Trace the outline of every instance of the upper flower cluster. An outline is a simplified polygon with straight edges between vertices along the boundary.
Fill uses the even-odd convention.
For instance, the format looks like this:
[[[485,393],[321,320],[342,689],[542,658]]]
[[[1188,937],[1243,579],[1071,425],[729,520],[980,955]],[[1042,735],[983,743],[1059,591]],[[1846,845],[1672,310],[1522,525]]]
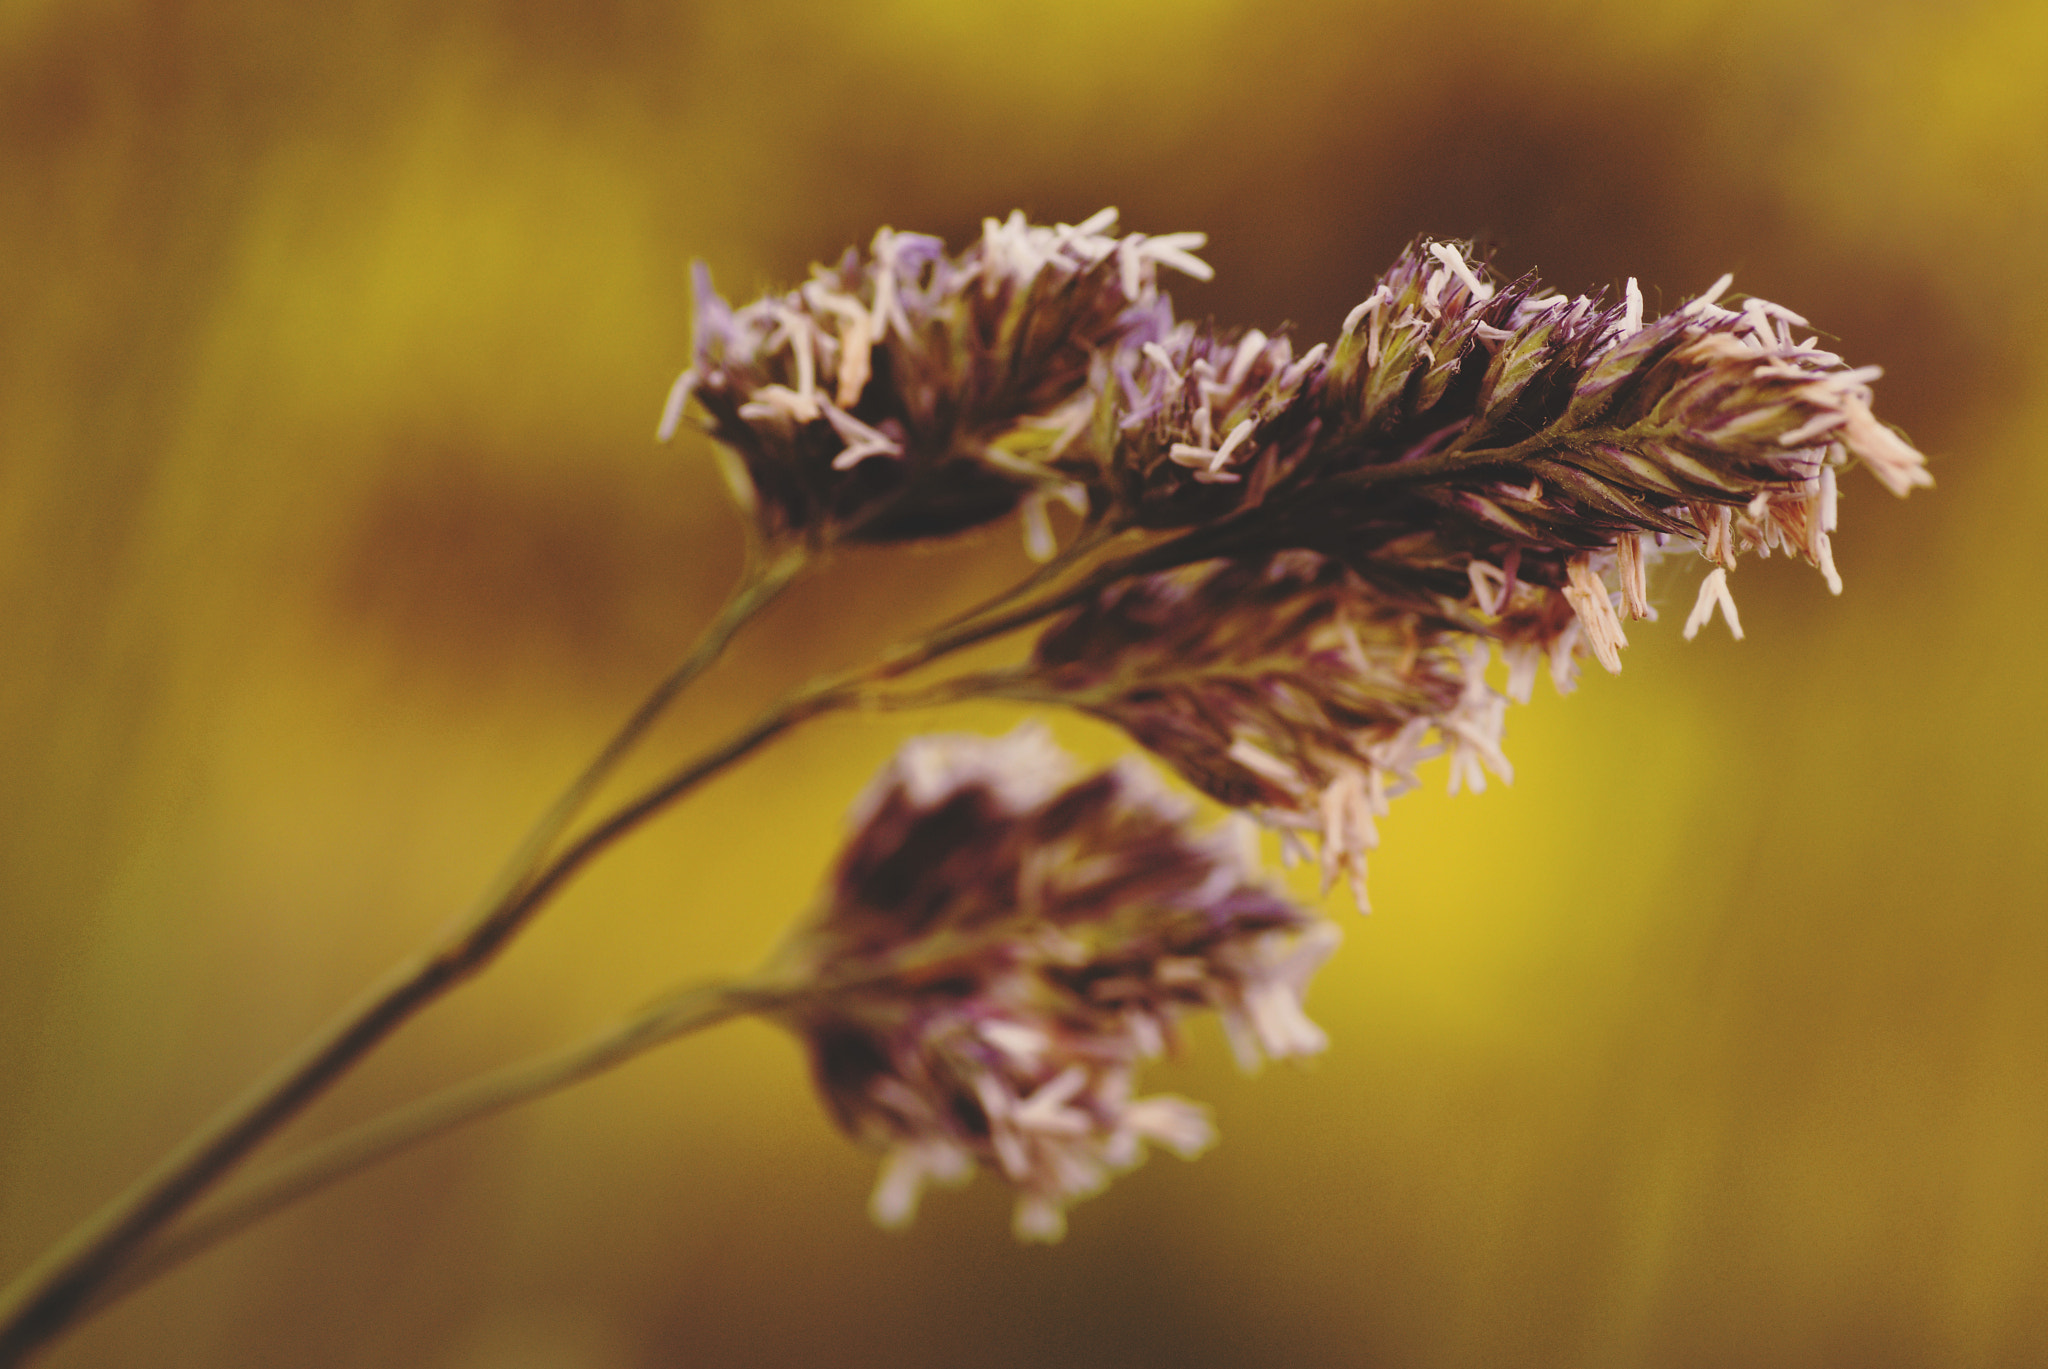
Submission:
[[[1265,883],[1241,842],[1189,831],[1190,809],[1135,761],[1078,778],[1042,731],[1025,727],[1005,738],[927,737],[910,742],[861,800],[823,912],[790,946],[807,980],[822,986],[787,1014],[810,1048],[819,1088],[846,1130],[888,1149],[872,1212],[885,1225],[908,1220],[926,1181],[960,1181],[980,1166],[998,1171],[1018,1189],[1015,1229],[1024,1239],[1058,1239],[1067,1207],[1137,1161],[1147,1141],[1192,1157],[1214,1139],[1205,1109],[1176,1096],[1135,1097],[1136,1070],[1171,1047],[1182,1015],[1205,1007],[1220,1012],[1242,1062],[1315,1052],[1325,1043],[1299,1003],[1308,978],[1336,943],[1335,927],[1305,913]]]
[[[1116,211],[1107,209],[1078,225],[1033,226],[1019,215],[985,222],[981,239],[956,257],[935,237],[882,229],[865,257],[854,250],[795,290],[734,309],[716,294],[702,265],[698,267],[695,360],[674,385],[659,430],[665,440],[693,401],[723,450],[728,481],[769,538],[801,536],[883,541],[948,534],[1001,517],[1029,496],[1072,496],[1056,460],[1089,421],[1104,352],[1150,341],[1171,319],[1156,282],[1162,266],[1207,279],[1211,269],[1192,253],[1206,241],[1202,234],[1115,235]]]
[[[1415,565],[1431,558],[1411,540],[1422,529],[1449,562],[1521,549],[1524,577],[1562,586],[1574,555],[1614,548],[1626,532],[1689,538],[1722,560],[1740,544],[1790,549],[1831,572],[1834,472],[1858,460],[1897,494],[1930,482],[1921,456],[1871,414],[1869,385],[1877,368],[1851,369],[1814,339],[1793,340],[1801,316],[1755,298],[1732,310],[1718,304],[1729,278],[1669,315],[1646,321],[1633,279],[1619,304],[1545,293],[1532,277],[1501,287],[1450,244],[1424,243],[1404,254],[1348,318],[1338,343],[1290,363],[1288,349],[1259,333],[1204,335],[1182,325],[1168,342],[1125,352],[1122,375],[1141,377],[1111,466],[1141,490],[1139,517],[1149,525],[1196,526],[1234,519],[1247,545],[1319,549],[1396,582],[1454,588],[1463,564]]]
[[[1920,455],[1870,413],[1871,379],[1791,330],[1805,320],[1767,301],[1721,306],[1728,278],[1666,317],[1645,320],[1634,280],[1618,304],[1543,293],[1533,280],[1497,285],[1456,246],[1429,242],[1406,253],[1347,320],[1339,343],[1295,357],[1285,340],[1175,326],[1166,338],[1119,355],[1116,392],[1125,409],[1105,476],[1138,523],[1187,530],[1188,546],[1212,559],[1107,585],[1041,635],[1025,686],[1115,721],[1211,796],[1320,841],[1326,879],[1347,873],[1363,907],[1363,867],[1389,796],[1412,783],[1417,761],[1448,751],[1453,787],[1512,775],[1499,741],[1507,700],[1526,699],[1540,671],[1569,690],[1582,655],[1618,671],[1626,618],[1652,617],[1648,567],[1683,544],[1709,560],[1686,636],[1718,609],[1741,636],[1726,576],[1744,550],[1807,559],[1840,591],[1832,550],[1839,470],[1858,461],[1897,495],[1930,482]],[[1490,640],[1506,660],[1505,692],[1486,682]]]

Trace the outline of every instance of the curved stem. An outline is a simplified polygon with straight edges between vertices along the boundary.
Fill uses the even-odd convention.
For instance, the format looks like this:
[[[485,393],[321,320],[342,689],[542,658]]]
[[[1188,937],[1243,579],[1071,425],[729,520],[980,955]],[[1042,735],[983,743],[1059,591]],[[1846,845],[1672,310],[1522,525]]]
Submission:
[[[960,674],[922,685],[892,690],[864,689],[860,696],[860,707],[892,712],[941,707],[972,700],[996,699],[1037,704],[1072,705],[1075,696],[1039,683],[1036,676],[1025,669],[1011,668]]]
[[[803,558],[794,553],[751,576],[680,669],[664,681],[542,819],[488,895],[431,950],[399,964],[299,1054],[262,1080],[136,1184],[78,1227],[0,1295],[0,1367],[16,1364],[78,1317],[134,1250],[412,1015],[487,964],[580,868],[685,793],[802,721],[859,700],[867,684],[900,676],[954,651],[1008,633],[1080,601],[1115,580],[1206,556],[1204,530],[1196,530],[1099,566],[1069,587],[1003,610],[1029,588],[1055,580],[1114,535],[1083,537],[1052,564],[925,637],[897,646],[870,667],[826,678],[795,691],[736,734],[613,811],[536,871],[532,866],[682,687],[711,663],[743,623],[765,606],[802,570]]]
[[[720,657],[738,631],[772,602],[800,575],[808,560],[800,551],[791,551],[748,573],[683,662],[645,697],[636,710],[532,827],[478,904],[486,908],[510,898],[601,786],[682,691]]]
[[[778,1007],[797,991],[791,986],[745,980],[705,983],[668,994],[635,1015],[575,1045],[482,1075],[400,1108],[251,1174],[140,1252],[93,1292],[82,1310],[96,1312],[251,1225],[331,1183],[450,1130],[557,1091],[615,1067],[659,1045],[743,1014]]]
[[[790,553],[750,573],[677,671],[666,677],[542,817],[483,898],[430,949],[399,964],[292,1058],[263,1078],[128,1189],[89,1217],[0,1293],[0,1366],[17,1364],[70,1323],[128,1255],[413,1014],[488,962],[543,902],[532,890],[533,868],[606,778],[686,685],[717,659],[734,635],[797,577],[804,565],[802,553]]]
[[[933,632],[943,632],[973,619],[985,616],[1000,608],[1053,582],[1120,535],[1122,531],[1100,521],[1091,520],[1083,526],[1073,539],[1021,580],[966,610],[935,625]]]
[[[951,653],[1006,634],[1078,604],[1120,580],[1184,565],[1220,554],[1228,525],[1217,525],[1181,533],[1124,556],[1098,564],[1084,577],[1041,598],[1004,611],[964,615],[926,636],[886,650],[875,666],[846,678],[864,683],[896,678]],[[997,608],[1012,596],[1002,596],[984,608]]]

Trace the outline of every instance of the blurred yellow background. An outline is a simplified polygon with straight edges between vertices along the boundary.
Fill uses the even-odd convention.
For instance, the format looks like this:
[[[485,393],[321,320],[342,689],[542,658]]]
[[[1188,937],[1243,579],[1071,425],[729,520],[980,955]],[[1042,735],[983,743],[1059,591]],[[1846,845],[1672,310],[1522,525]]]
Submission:
[[[1883,363],[1877,409],[1931,453],[1939,488],[1902,504],[1855,479],[1837,543],[1847,594],[1780,562],[1748,564],[1735,582],[1749,640],[1676,641],[1693,573],[1678,570],[1620,676],[1510,714],[1515,788],[1398,803],[1361,918],[1309,1000],[1334,1045],[1315,1066],[1238,1079],[1212,1031],[1152,1082],[1214,1102],[1224,1144],[1193,1166],[1161,1158],[1078,1209],[1063,1247],[1014,1247],[999,1184],[934,1195],[907,1234],[881,1234],[863,1216],[875,1161],[831,1130],[792,1042],[754,1023],[724,1028],[355,1178],[136,1296],[58,1347],[50,1365],[586,1369],[710,1365],[1950,1366],[2048,1364],[2048,758],[2038,517],[2048,522],[2048,6],[1597,0],[1424,6],[1296,0],[488,1],[287,6],[255,0],[10,0],[0,8],[0,1275],[12,1273],[465,904],[558,785],[688,643],[734,577],[740,539],[703,442],[651,443],[664,389],[688,357],[687,262],[702,256],[731,295],[791,282],[884,223],[966,241],[986,213],[1073,221],[1109,203],[1138,231],[1208,230],[1217,282],[1175,290],[1183,312],[1324,338],[1413,233],[1476,237],[1570,291],[1637,277],[1668,308],[1721,273],[1833,330],[1852,364]],[[1010,725],[989,708],[821,722],[719,783],[596,870],[489,976],[419,1021],[291,1133],[302,1141],[431,1086],[573,1037],[676,981],[748,967],[814,894],[852,793],[911,730]],[[1023,564],[1008,525],[955,548],[852,556],[776,610],[657,740],[649,767],[736,722],[767,692],[861,652]],[[1121,743],[1077,724],[1061,735],[1096,757]]]

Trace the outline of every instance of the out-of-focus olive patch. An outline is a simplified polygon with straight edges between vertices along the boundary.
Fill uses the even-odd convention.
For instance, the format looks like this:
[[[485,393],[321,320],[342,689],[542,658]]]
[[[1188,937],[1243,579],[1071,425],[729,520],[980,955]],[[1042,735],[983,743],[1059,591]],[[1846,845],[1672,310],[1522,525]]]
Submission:
[[[649,679],[682,650],[702,611],[737,575],[742,543],[734,520],[678,502],[672,491],[608,465],[522,462],[476,447],[423,439],[401,444],[334,553],[322,605],[337,629],[411,670],[490,687],[492,679],[538,676],[554,685]]]

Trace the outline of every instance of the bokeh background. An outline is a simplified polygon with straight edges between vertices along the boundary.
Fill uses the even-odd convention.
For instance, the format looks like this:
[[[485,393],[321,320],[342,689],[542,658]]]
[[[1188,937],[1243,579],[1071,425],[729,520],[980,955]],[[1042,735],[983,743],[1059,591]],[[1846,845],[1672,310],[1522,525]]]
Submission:
[[[1324,338],[1412,234],[1473,236],[1570,291],[1638,278],[1668,308],[1719,275],[1809,314],[1856,364],[1884,364],[1878,408],[1932,454],[1939,488],[1901,504],[1860,478],[1843,506],[1841,600],[1800,567],[1750,562],[1735,582],[1750,640],[1676,640],[1694,572],[1675,569],[1622,674],[1511,715],[1515,787],[1397,804],[1362,918],[1310,999],[1334,1046],[1313,1066],[1240,1079],[1211,1031],[1156,1081],[1215,1103],[1224,1143],[1192,1166],[1162,1157],[1079,1209],[1063,1247],[1014,1247],[999,1184],[934,1195],[907,1234],[878,1233],[862,1214],[875,1163],[829,1127],[791,1042],[755,1023],[727,1027],[345,1183],[123,1304],[51,1353],[51,1366],[430,1366],[434,1369],[612,1369],[678,1365],[2020,1366],[2048,1362],[2048,774],[2040,533],[2048,517],[2048,6],[1980,3],[1587,0],[1434,6],[1294,0],[489,0],[278,5],[264,0],[6,0],[0,40],[0,1272],[18,1268],[466,903],[556,786],[688,642],[733,579],[741,543],[705,447],[651,442],[665,386],[687,358],[687,262],[702,256],[734,294],[791,282],[884,223],[968,240],[984,213],[1073,221],[1108,203],[1142,231],[1208,230],[1217,281],[1175,290],[1184,312]],[[291,1133],[308,1139],[424,1089],[584,1033],[671,982],[747,967],[813,897],[850,795],[913,728],[1007,728],[1014,712],[824,721],[716,785],[585,879],[490,975],[411,1028]],[[851,557],[774,611],[656,741],[653,761],[704,741],[787,683],[860,654],[1022,565],[1011,527],[944,549]],[[1108,757],[1116,737],[1063,724],[1072,745]]]

